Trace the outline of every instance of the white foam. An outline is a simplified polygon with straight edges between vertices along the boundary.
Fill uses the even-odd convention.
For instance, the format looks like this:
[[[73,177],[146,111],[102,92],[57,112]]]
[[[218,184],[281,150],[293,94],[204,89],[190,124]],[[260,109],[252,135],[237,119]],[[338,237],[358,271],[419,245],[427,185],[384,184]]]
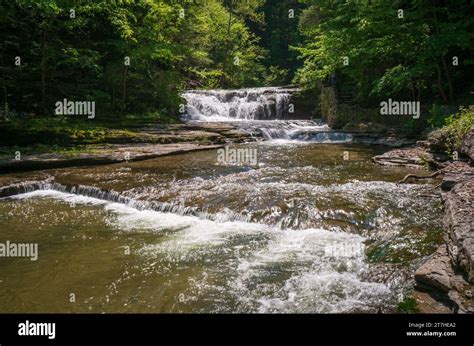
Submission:
[[[248,88],[250,89],[228,90],[193,90],[182,93],[187,102],[186,109],[186,119],[197,121],[236,121],[260,119],[281,119],[288,111],[288,105],[291,91],[283,88]]]
[[[47,190],[33,192],[12,197],[16,199],[37,198],[55,198],[72,204],[101,205],[112,214],[107,221],[121,230],[135,230],[161,232],[165,231],[165,236],[157,239],[158,243],[144,246],[141,251],[142,255],[149,258],[161,257],[170,262],[183,263],[188,260],[198,263],[223,259],[211,266],[217,276],[223,278],[223,287],[190,277],[189,281],[197,289],[196,296],[218,289],[234,297],[239,303],[239,310],[251,312],[337,312],[374,311],[382,306],[386,306],[392,297],[390,289],[383,284],[363,282],[359,277],[367,268],[364,253],[356,253],[352,256],[341,256],[328,254],[324,251],[328,245],[363,244],[364,238],[358,235],[341,232],[333,232],[322,229],[282,230],[262,224],[233,221],[219,222],[187,216],[148,210],[138,210],[126,205],[103,201],[99,199],[60,192]]]
[[[237,298],[245,308],[261,312],[337,312],[366,311],[386,305],[391,298],[391,293],[388,287],[382,284],[363,282],[359,276],[368,268],[364,254],[355,252],[350,256],[340,256],[329,254],[324,250],[329,246],[361,244],[365,239],[357,235],[340,232],[331,232],[319,229],[308,229],[296,231],[290,230],[280,232],[264,249],[257,251],[246,258],[240,259],[237,270],[239,274],[229,282],[234,291]],[[290,273],[290,277],[283,281],[276,280],[286,273]]]
[[[20,199],[43,198],[52,198],[64,201],[72,205],[76,204],[102,205],[107,205],[109,202],[99,199],[92,197],[67,193],[62,192],[53,190],[37,190],[31,192],[15,195],[8,197],[8,199]]]
[[[260,297],[257,289],[256,301],[259,305],[257,311],[263,313],[273,312],[296,313],[339,313],[362,312],[376,312],[380,309],[390,304],[393,298],[392,294],[387,286],[383,284],[366,282],[361,281],[355,273],[348,273],[308,271],[293,276],[280,288],[279,297],[265,296]]]

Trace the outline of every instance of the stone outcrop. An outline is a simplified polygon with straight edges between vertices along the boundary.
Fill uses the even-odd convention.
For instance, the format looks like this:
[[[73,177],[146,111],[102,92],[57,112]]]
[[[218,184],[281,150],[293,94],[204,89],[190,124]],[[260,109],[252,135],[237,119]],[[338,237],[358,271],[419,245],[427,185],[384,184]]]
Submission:
[[[445,144],[447,137],[447,132],[441,129],[429,133],[426,140],[417,141],[416,146],[400,149],[392,150],[380,155],[374,156],[372,159],[374,163],[390,166],[408,166],[414,168],[424,168],[429,167],[433,169],[438,169],[443,168],[448,164],[447,161],[453,162],[451,157],[446,154],[447,149]],[[461,154],[461,159],[474,161],[474,128],[463,138],[459,154]],[[464,171],[464,166],[460,168]],[[453,174],[457,176],[459,172]]]
[[[450,306],[452,312],[474,313],[473,293],[474,275],[473,259],[474,249],[474,179],[466,180],[461,180],[449,190],[442,193],[444,208],[443,227],[445,231],[445,244],[441,245],[435,253],[421,266],[416,270],[415,277],[418,290],[431,292],[441,304]]]
[[[446,145],[447,135],[448,135],[446,131],[442,129],[438,129],[429,133],[427,136],[427,140],[422,143],[431,151],[436,152],[445,152],[447,149]]]
[[[415,278],[419,284],[428,286],[428,288],[433,287],[447,293],[451,290],[451,279],[454,275],[448,254],[446,245],[442,244],[428,261],[424,263],[421,267],[419,267],[415,273]]]
[[[443,179],[441,183],[441,187],[443,191],[448,191],[452,189],[456,184],[471,180],[474,180],[474,167],[469,164],[469,163],[461,161],[456,161],[451,163],[447,164],[440,165],[444,175]]]
[[[472,303],[472,284],[467,281],[463,272],[452,263],[448,251],[448,246],[443,243],[437,250],[424,264],[417,269],[415,273],[416,287],[414,297],[419,296],[424,293],[428,293],[429,296],[425,295],[423,304],[419,304],[421,312],[429,312],[424,310],[428,304],[428,309],[435,312],[474,313],[474,307]]]
[[[394,147],[403,147],[409,145],[413,145],[414,141],[408,138],[402,138],[388,134],[388,135],[373,134],[357,133],[353,133],[349,132],[353,137],[353,143],[359,143],[371,145],[380,145]]]
[[[381,155],[377,155],[372,158],[373,162],[386,166],[406,166],[414,168],[423,168],[427,165],[432,165],[434,161],[433,154],[419,147],[413,147],[411,148],[397,149],[389,151]]]
[[[457,184],[448,192],[442,194],[445,213],[444,212],[443,223],[444,229],[448,231],[447,236],[447,241],[449,254],[453,263],[465,272],[469,281],[473,283],[474,277],[473,278],[474,223],[474,178]]]
[[[288,119],[309,119],[316,118],[320,116],[315,96],[308,93],[293,93],[290,98],[289,102],[294,105],[294,112],[288,115]]]
[[[461,153],[467,156],[473,161],[474,161],[474,129],[471,129],[470,131],[464,138],[461,145]]]
[[[473,295],[474,273],[473,257],[474,253],[474,168],[472,160],[474,133],[472,129],[462,141],[461,154],[469,159],[462,161],[448,161],[449,157],[439,152],[444,148],[443,131],[432,132],[426,141],[418,141],[416,147],[392,150],[384,154],[373,157],[374,162],[383,165],[400,165],[412,167],[420,167],[428,165],[439,172],[442,177],[440,194],[444,211],[442,223],[444,231],[444,243],[415,272],[416,287],[413,295],[417,300],[420,312],[441,312],[474,313]]]
[[[341,131],[346,133],[350,133],[353,137],[353,142],[371,145],[381,145],[395,147],[402,147],[415,144],[415,140],[404,136],[400,136],[396,129],[385,126],[384,125],[368,121],[369,122],[355,122],[351,121],[344,126]]]
[[[69,156],[64,154],[46,153],[26,156],[19,160],[12,159],[6,160],[0,160],[0,170],[4,173],[9,172],[32,171],[47,169],[80,166],[84,166],[101,165],[119,163],[127,161],[141,161],[169,155],[181,154],[195,151],[216,149],[225,145],[203,145],[191,143],[178,143],[174,144],[148,144],[126,145],[112,145],[95,147],[93,152],[80,153],[73,156]]]
[[[347,132],[356,133],[375,133],[380,134],[389,132],[388,131],[385,125],[371,122],[348,122],[342,129]]]
[[[54,168],[108,164],[118,163],[126,160],[133,161],[152,159],[158,157],[195,151],[215,149],[230,143],[238,143],[254,141],[250,134],[237,128],[231,124],[221,123],[195,123],[193,124],[173,124],[167,125],[163,124],[130,132],[126,135],[119,133],[115,138],[108,138],[106,143],[88,145],[85,151],[72,154],[65,153],[41,153],[21,156],[21,160],[16,160],[13,155],[6,157],[0,157],[0,171],[4,173],[8,172],[31,171]]]

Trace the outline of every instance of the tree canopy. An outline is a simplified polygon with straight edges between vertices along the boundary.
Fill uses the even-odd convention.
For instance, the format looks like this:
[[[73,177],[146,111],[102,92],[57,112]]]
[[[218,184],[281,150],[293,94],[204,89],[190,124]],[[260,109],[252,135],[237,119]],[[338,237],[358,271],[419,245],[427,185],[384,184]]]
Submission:
[[[258,45],[258,39],[245,22],[251,21],[261,25],[264,17],[257,12],[263,1],[255,0],[242,2],[213,0],[176,2],[159,0],[75,1],[44,0],[40,1],[16,0],[0,2],[0,17],[1,82],[4,108],[9,105],[18,111],[48,113],[55,101],[66,97],[70,99],[94,99],[102,109],[115,110],[144,111],[148,109],[175,111],[181,101],[180,93],[186,88],[237,87],[259,84],[265,69],[260,62],[266,51]]]
[[[402,97],[417,100],[434,99],[446,103],[451,102],[472,86],[474,62],[472,52],[474,33],[473,3],[469,0],[377,0],[181,0],[100,0],[96,1],[62,0],[0,0],[0,90],[3,113],[51,114],[54,102],[67,98],[71,100],[96,100],[98,112],[145,112],[151,110],[175,114],[183,101],[179,95],[187,88],[233,88],[296,83],[304,88],[314,90],[320,82],[334,81],[337,87],[353,94],[359,102],[369,104],[381,98]]]
[[[473,13],[473,3],[468,0],[445,1],[439,0],[423,0],[401,1],[382,0],[378,1],[362,0],[345,1],[323,0],[303,0],[309,6],[303,10],[300,20],[300,29],[306,38],[305,43],[297,49],[304,61],[304,66],[298,71],[296,81],[308,87],[314,87],[318,81],[327,79],[334,73],[353,91],[360,102],[366,102],[383,97],[403,97],[414,100],[438,98],[445,102],[453,101],[459,91],[466,87],[473,77],[473,68],[472,49],[474,37],[474,18],[466,13]]]

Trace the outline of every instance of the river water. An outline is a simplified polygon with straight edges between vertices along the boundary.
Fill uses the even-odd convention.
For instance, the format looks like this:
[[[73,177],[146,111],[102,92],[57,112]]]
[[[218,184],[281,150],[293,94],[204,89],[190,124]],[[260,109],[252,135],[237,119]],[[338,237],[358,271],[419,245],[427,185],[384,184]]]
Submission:
[[[0,199],[0,217],[1,241],[38,243],[39,253],[37,262],[26,258],[0,258],[0,312],[325,312],[394,312],[399,301],[408,295],[413,284],[412,269],[441,242],[440,211],[439,201],[429,193],[433,182],[397,185],[396,181],[411,171],[405,168],[386,168],[372,164],[370,158],[388,148],[352,144],[349,137],[334,136],[320,123],[282,122],[276,127],[290,129],[279,136],[269,136],[266,141],[230,146],[235,149],[256,150],[258,161],[256,165],[219,163],[217,149],[106,166],[59,169],[46,172],[55,180],[33,184],[24,182],[23,193]],[[246,119],[245,128],[266,129],[261,123]]]

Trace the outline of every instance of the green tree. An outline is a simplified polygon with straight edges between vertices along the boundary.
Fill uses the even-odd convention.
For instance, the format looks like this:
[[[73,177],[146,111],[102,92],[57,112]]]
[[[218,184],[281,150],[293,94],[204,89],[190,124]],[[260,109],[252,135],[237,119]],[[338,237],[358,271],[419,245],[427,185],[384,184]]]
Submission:
[[[379,98],[392,97],[409,98],[416,100],[440,97],[446,102],[453,99],[457,84],[463,84],[472,74],[472,69],[467,69],[468,75],[460,73],[461,69],[450,64],[452,57],[457,56],[462,66],[468,67],[472,65],[470,57],[470,44],[473,38],[473,19],[465,14],[473,11],[473,4],[469,1],[448,2],[416,0],[396,2],[385,0],[375,2],[366,0],[356,1],[314,0],[304,0],[309,7],[303,11],[300,22],[300,29],[306,38],[306,43],[297,49],[305,65],[298,71],[296,80],[307,88],[315,88],[318,82],[328,79],[331,74],[336,73],[337,79],[350,88],[360,102],[371,103]]]

